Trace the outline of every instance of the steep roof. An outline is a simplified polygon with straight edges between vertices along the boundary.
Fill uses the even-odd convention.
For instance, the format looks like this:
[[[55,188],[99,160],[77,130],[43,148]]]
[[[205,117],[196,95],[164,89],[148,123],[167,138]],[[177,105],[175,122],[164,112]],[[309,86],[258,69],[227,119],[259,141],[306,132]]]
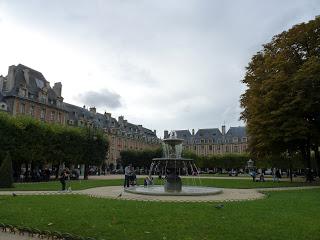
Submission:
[[[52,102],[55,104],[58,97],[57,95],[50,86],[49,82],[47,81],[41,72],[37,71],[26,66],[21,64],[16,65],[18,66],[14,66],[14,79],[15,79],[13,88],[10,92],[5,95],[10,96],[18,96],[19,90],[19,88],[21,85],[26,87],[29,93],[30,94],[35,96],[36,97],[32,100],[36,100],[38,97],[39,92],[43,90],[45,88],[47,88],[47,91],[49,103]],[[28,70],[28,82],[25,76],[25,71]]]
[[[246,128],[244,127],[239,126],[237,127],[229,127],[231,128],[227,131],[226,136],[229,137],[227,136],[242,138],[242,137],[246,137]]]
[[[176,134],[177,132],[177,137],[180,138],[184,139],[186,143],[201,143],[201,140],[205,140],[206,143],[211,142],[207,140],[212,140],[213,143],[232,142],[233,142],[233,138],[236,137],[241,141],[242,137],[246,137],[246,128],[244,127],[230,127],[230,128],[226,134],[224,136],[218,128],[199,129],[196,133],[195,135],[192,135],[189,130],[175,130]]]

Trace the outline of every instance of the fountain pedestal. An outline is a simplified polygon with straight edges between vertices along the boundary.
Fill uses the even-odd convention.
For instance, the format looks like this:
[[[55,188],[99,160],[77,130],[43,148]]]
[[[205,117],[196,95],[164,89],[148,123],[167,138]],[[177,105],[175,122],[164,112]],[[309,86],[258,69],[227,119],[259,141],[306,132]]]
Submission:
[[[138,194],[151,195],[178,196],[201,196],[217,194],[222,192],[221,189],[206,187],[190,186],[182,186],[182,181],[179,175],[181,173],[188,175],[198,175],[199,173],[197,168],[194,163],[193,159],[181,158],[182,148],[182,144],[184,140],[177,138],[176,132],[171,132],[169,138],[163,140],[163,150],[164,156],[161,158],[154,158],[150,167],[149,174],[150,179],[153,173],[161,176],[165,175],[165,182],[164,186],[156,186],[152,185],[144,187],[137,186],[125,189],[126,193],[127,192]]]
[[[164,187],[165,192],[181,192],[182,188],[182,183],[181,179],[178,175],[174,174],[171,174],[167,176],[166,181]]]

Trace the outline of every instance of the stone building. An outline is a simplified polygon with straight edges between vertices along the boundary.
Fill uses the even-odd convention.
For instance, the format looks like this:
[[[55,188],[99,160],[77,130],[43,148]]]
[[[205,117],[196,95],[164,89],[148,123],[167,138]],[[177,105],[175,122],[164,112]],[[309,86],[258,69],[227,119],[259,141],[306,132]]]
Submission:
[[[205,129],[200,129],[195,133],[193,128],[191,133],[189,130],[175,130],[178,138],[184,139],[183,146],[184,149],[196,153],[197,155],[206,156],[216,154],[239,153],[243,153],[247,151],[248,144],[248,140],[245,127],[230,127],[226,133],[226,128],[223,124],[221,131],[217,128]],[[168,132],[166,129],[164,132],[164,138],[168,138]]]
[[[137,150],[154,149],[160,147],[160,141],[157,137],[156,132],[143,127],[140,125],[136,125],[128,122],[123,116],[119,116],[118,120],[111,116],[111,113],[107,113],[101,114],[96,112],[96,108],[92,107],[88,109],[85,106],[81,107],[65,103],[65,107],[68,112],[67,123],[69,125],[81,127],[88,127],[93,132],[98,128],[103,130],[107,137],[110,145],[108,153],[106,157],[106,164],[116,166],[120,159],[120,152],[124,150]]]
[[[121,116],[117,120],[111,116],[111,112],[102,114],[97,112],[95,107],[86,108],[85,106],[81,107],[70,104],[64,102],[61,94],[62,90],[62,85],[59,81],[51,88],[49,83],[42,73],[20,64],[16,66],[10,66],[6,77],[0,75],[0,111],[5,111],[14,116],[21,115],[31,116],[36,119],[49,123],[57,123],[80,127],[85,127],[94,134],[95,129],[102,129],[110,141],[110,148],[106,155],[106,163],[116,165],[120,157],[121,150],[140,150],[156,148],[160,146],[160,140],[156,137],[156,132],[135,124],[130,123]]]
[[[64,108],[63,98],[61,95],[61,91],[62,87],[61,83],[55,83],[53,87],[51,88],[49,83],[40,72],[39,72],[20,64],[16,66],[13,65],[9,67],[8,75],[6,77],[0,76],[0,90],[2,97],[0,95],[0,109],[6,111],[15,116],[18,115],[27,115],[45,122],[65,124],[67,111]]]

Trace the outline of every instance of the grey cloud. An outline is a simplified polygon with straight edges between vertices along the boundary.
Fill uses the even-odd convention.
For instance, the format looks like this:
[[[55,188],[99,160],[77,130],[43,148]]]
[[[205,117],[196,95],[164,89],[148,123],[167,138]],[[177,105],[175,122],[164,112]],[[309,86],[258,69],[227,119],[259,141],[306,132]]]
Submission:
[[[161,0],[122,1],[114,0],[103,1],[95,0],[42,1],[38,0],[28,1],[8,0],[4,5],[6,12],[12,15],[18,23],[49,35],[53,38],[65,42],[71,42],[82,46],[81,51],[87,51],[101,71],[100,76],[106,76],[109,85],[119,90],[120,95],[107,90],[87,92],[78,96],[77,101],[87,105],[104,106],[122,111],[131,108],[136,114],[133,119],[159,131],[165,129],[218,127],[225,121],[227,125],[237,125],[242,124],[239,120],[239,97],[243,92],[245,87],[240,83],[251,56],[261,49],[261,45],[271,40],[272,36],[298,23],[312,19],[320,10],[320,0],[273,0],[267,1],[245,0],[240,1],[222,0],[187,0],[183,1]],[[113,86],[114,82],[121,83],[122,89]],[[95,72],[88,71],[87,76],[93,77]],[[145,114],[138,113],[139,108],[143,108]],[[126,92],[131,86],[136,90]],[[131,102],[133,94],[138,99]],[[158,114],[150,114],[150,118],[145,117],[149,112]]]
[[[120,64],[120,78],[125,81],[132,82],[135,84],[141,84],[147,86],[153,86],[157,85],[157,80],[154,78],[149,70],[142,68],[139,67],[131,63],[127,62]]]
[[[97,92],[98,91],[88,91],[84,93],[78,95],[76,98],[84,104],[91,106],[96,106],[94,107],[100,108],[105,107],[113,109],[118,108],[122,106],[121,101],[121,96],[118,94],[105,89],[102,90]]]

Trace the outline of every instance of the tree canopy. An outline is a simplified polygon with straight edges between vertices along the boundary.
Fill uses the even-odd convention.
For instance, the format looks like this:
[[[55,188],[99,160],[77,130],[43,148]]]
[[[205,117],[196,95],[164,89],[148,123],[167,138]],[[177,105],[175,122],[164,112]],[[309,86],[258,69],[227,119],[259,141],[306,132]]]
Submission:
[[[292,154],[301,153],[310,168],[310,150],[318,151],[320,136],[320,23],[320,17],[314,19],[307,23],[302,23],[294,26],[289,30],[281,33],[273,37],[271,42],[263,45],[263,49],[254,55],[246,70],[245,78],[241,81],[248,87],[240,100],[243,111],[240,117],[247,123],[247,130],[250,137],[249,146],[250,152],[257,157],[278,154]]]
[[[17,172],[22,163],[40,166],[44,164],[50,163],[54,165],[58,165],[64,163],[67,165],[77,164],[94,165],[100,165],[104,162],[108,146],[108,142],[102,132],[97,129],[91,129],[63,126],[55,124],[47,124],[28,117],[13,117],[4,113],[0,113],[0,162],[9,151],[13,164],[14,168]]]
[[[126,166],[131,163],[134,167],[138,167],[149,168],[151,164],[153,158],[158,158],[162,156],[162,151],[161,147],[156,149],[148,149],[140,151],[130,150],[125,150],[120,152],[121,158],[121,162],[122,166]]]

